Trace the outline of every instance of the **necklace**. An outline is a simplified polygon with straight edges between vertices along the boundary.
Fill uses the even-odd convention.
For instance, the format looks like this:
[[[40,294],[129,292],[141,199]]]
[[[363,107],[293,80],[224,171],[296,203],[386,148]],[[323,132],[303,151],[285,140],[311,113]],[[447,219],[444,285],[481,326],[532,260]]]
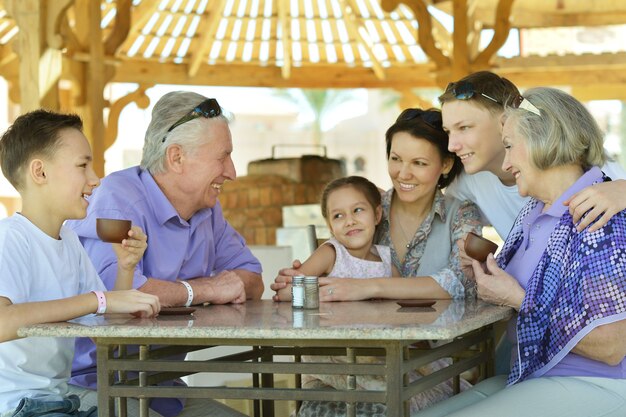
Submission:
[[[407,242],[406,247],[408,250],[410,247],[410,243],[412,242],[408,238],[404,230],[400,224],[399,223],[400,229],[404,237]]]
[[[403,226],[398,209],[395,209],[394,221],[397,222],[399,228],[406,242],[406,246],[405,244],[406,249],[409,249],[411,245],[413,235],[411,235],[411,239],[408,234],[407,234]],[[416,223],[417,225],[414,234],[428,215],[427,213],[421,215],[417,218],[411,218],[409,224],[413,228]]]
[[[399,218],[398,212],[396,210],[396,214],[395,219],[404,238],[407,243],[406,244],[406,249],[408,249],[410,248],[411,240],[407,235],[402,225],[402,223]]]

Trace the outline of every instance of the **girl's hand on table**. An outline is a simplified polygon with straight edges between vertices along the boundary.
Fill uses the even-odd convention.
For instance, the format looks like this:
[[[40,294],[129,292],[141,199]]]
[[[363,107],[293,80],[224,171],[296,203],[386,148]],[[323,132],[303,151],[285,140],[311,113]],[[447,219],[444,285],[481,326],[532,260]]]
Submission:
[[[320,302],[341,301],[355,301],[370,299],[368,288],[368,280],[349,278],[341,278],[319,277],[319,298]]]
[[[493,304],[514,307],[517,311],[521,306],[525,292],[514,277],[507,273],[498,266],[493,254],[489,254],[485,264],[481,265],[478,261],[473,260],[472,263],[477,288],[478,296],[485,301]],[[482,269],[484,265],[486,269]]]
[[[299,274],[298,270],[302,265],[300,261],[296,259],[293,261],[292,268],[284,268],[280,270],[274,282],[270,286],[271,289],[277,293],[272,297],[274,301],[291,301],[291,283],[292,277]]]
[[[292,297],[291,284],[285,284],[285,287],[279,290],[276,290],[276,294],[272,297],[273,301],[277,302],[284,301],[291,301]]]

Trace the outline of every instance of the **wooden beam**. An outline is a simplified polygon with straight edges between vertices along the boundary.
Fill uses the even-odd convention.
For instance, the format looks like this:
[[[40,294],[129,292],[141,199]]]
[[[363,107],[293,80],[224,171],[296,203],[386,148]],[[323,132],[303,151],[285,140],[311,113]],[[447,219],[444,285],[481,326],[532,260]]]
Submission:
[[[39,73],[39,106],[54,110],[60,110],[60,105],[58,91],[58,85],[62,72],[62,58],[61,51],[53,48],[46,48],[38,61]]]
[[[580,67],[585,68],[590,71],[601,69],[606,69],[606,66],[626,64],[626,52],[607,53],[598,54],[589,53],[581,54],[551,55],[541,56],[537,55],[522,57],[517,57],[509,58],[497,57],[494,63],[496,67],[505,68],[515,68],[532,70],[561,71],[566,70],[568,66],[573,68]]]
[[[452,55],[453,47],[452,33],[437,19],[431,19],[432,29],[431,33],[435,44],[444,56],[448,56]],[[419,34],[418,32],[416,39],[419,44]]]
[[[48,19],[44,2],[37,0],[9,0],[6,4],[8,12],[13,16],[20,30],[16,41],[19,58],[19,71],[20,103],[22,112],[31,111],[44,106],[53,110],[59,108],[57,85],[61,74],[61,52],[56,49],[47,47],[45,43],[45,35],[50,32],[46,30],[46,22],[59,20],[57,15],[54,19]],[[60,9],[50,8],[51,13],[57,13]]]
[[[330,64],[302,67],[292,67],[290,79],[284,79],[280,68],[273,66],[261,66],[227,63],[201,66],[200,70],[195,77],[189,77],[183,65],[165,63],[139,62],[123,62],[117,69],[112,81],[119,82],[219,86],[245,86],[287,88],[390,88],[397,85],[408,88],[434,86],[433,75],[434,68],[432,64],[391,68],[387,69],[385,80],[379,79],[369,68]]]
[[[434,74],[436,69],[432,63],[388,68],[385,80],[380,80],[367,68],[357,68],[337,65],[293,67],[290,79],[283,79],[280,68],[271,66],[263,67],[249,65],[226,63],[202,66],[196,77],[189,78],[183,65],[145,61],[141,62],[123,62],[116,69],[116,74],[112,81],[136,83],[222,86],[243,86],[289,88],[393,88],[397,89],[430,88],[439,86]],[[575,86],[601,83],[604,79],[607,84],[626,84],[626,53],[591,55],[534,57],[510,59],[498,57],[494,60],[494,71],[523,87],[542,85],[571,85]]]
[[[101,25],[101,16],[100,1],[96,2],[89,0],[88,16],[89,28],[89,52],[91,55],[91,60],[88,65],[87,76],[87,104],[89,116],[91,119],[91,129],[89,132],[92,143],[92,149],[94,157],[94,168],[100,176],[104,176],[104,153],[106,149],[104,145],[104,131],[105,131],[103,111],[105,106],[105,101],[103,95],[106,82],[104,78],[105,74],[104,53],[104,46]]]
[[[470,54],[468,48],[468,37],[469,33],[468,20],[468,7],[467,0],[455,0],[453,6],[454,27],[453,36],[453,56],[451,62],[450,72],[451,80],[457,80],[470,73]]]
[[[616,69],[605,77],[600,76],[596,73],[591,73],[588,71],[580,69],[571,69],[565,72],[545,72],[541,71],[533,72],[528,72],[521,70],[499,70],[498,74],[509,79],[515,84],[521,88],[530,88],[535,86],[544,85],[559,87],[569,87],[576,88],[579,86],[591,86],[601,84],[619,86],[626,84],[626,66],[620,69]],[[619,87],[614,94],[613,99],[620,99],[621,95]],[[598,97],[604,99],[609,98],[606,92],[601,92]]]
[[[428,109],[433,107],[432,102],[417,95],[413,89],[405,89],[401,90],[396,90],[402,95],[398,104],[401,109],[414,108]]]
[[[479,0],[470,0],[467,16],[467,23],[468,27],[467,42],[468,51],[470,62],[473,62],[479,54],[480,50],[481,31],[483,27],[481,22],[476,21],[475,16],[474,18],[475,13],[476,3]]]
[[[626,84],[614,84],[598,83],[598,84],[574,86],[571,90],[571,94],[579,100],[583,102],[593,100],[615,100],[626,101]]]
[[[41,12],[39,0],[7,0],[6,6],[9,13],[15,20],[18,27],[22,29],[18,33],[16,41],[18,54],[20,58],[20,75],[19,80],[21,104],[23,112],[34,110],[40,107],[39,74],[39,60],[42,48],[40,36],[41,24]]]
[[[60,25],[60,31],[66,51],[66,53],[70,54],[76,51],[80,51],[81,47],[80,42],[74,28],[70,26],[69,20],[66,14],[64,19],[61,20]]]
[[[132,12],[132,20],[134,28],[143,28],[146,23],[152,16],[157,9],[161,2],[159,1],[147,1],[143,0],[137,7],[133,7]]]
[[[131,12],[132,0],[117,0],[116,7],[115,23],[112,31],[109,35],[105,42],[104,51],[105,55],[114,55],[121,44],[126,40],[130,30],[131,20]]]
[[[104,176],[104,153],[106,149],[104,145],[104,134],[105,130],[103,113],[105,102],[103,95],[104,87],[107,81],[106,66],[104,62],[104,45],[101,24],[101,15],[100,2],[91,0],[75,0],[76,27],[81,48],[91,58],[85,63],[68,60],[67,68],[69,72],[68,78],[73,80],[74,93],[74,100],[71,104],[72,110],[78,112],[83,118],[85,135],[90,142],[94,158],[94,169],[99,176]]]
[[[66,11],[72,4],[74,0],[50,0],[44,2],[46,13],[46,24],[45,29],[46,43],[52,48],[61,50],[64,46],[64,40],[61,31],[61,23],[65,16]]]
[[[123,109],[129,104],[134,102],[140,109],[146,109],[149,105],[150,101],[149,97],[145,94],[148,88],[152,87],[152,85],[140,84],[136,90],[122,97],[111,104],[106,127],[104,142],[104,148],[107,149],[114,144],[117,138],[118,130],[119,118]]]
[[[494,71],[509,79],[517,85],[523,87],[529,87],[541,85],[564,86],[582,86],[602,84],[626,85],[626,53],[618,53],[614,54],[593,54],[520,58],[506,59],[499,57],[494,61],[495,67]],[[618,91],[616,97],[620,96]]]
[[[357,12],[358,9],[355,0],[339,0],[344,14],[344,19],[348,33],[359,42],[358,43],[365,48],[372,62],[372,69],[377,78],[381,80],[385,80],[385,71],[382,65],[376,56],[373,49],[373,45],[369,37],[365,37],[362,31],[367,31],[360,23]]]
[[[13,60],[17,57],[17,56],[14,51],[11,44],[4,44],[0,45],[0,67],[4,65],[4,64]]]
[[[612,12],[596,12],[596,11],[585,13],[551,13],[546,11],[542,11],[522,9],[516,9],[513,13],[514,18],[513,25],[516,28],[549,28],[554,27],[597,26],[620,25],[626,23],[626,10],[616,10]],[[493,10],[482,8],[477,9],[477,19],[484,23],[485,27],[494,27],[497,23],[493,15]],[[518,0],[520,4],[524,0]]]
[[[432,26],[432,17],[429,12],[425,3],[421,0],[382,0],[381,5],[383,9],[388,12],[392,11],[402,2],[411,8],[418,22],[418,37],[420,46],[424,52],[435,64],[437,68],[450,68],[450,58],[444,55],[440,49],[435,45]]]
[[[88,9],[89,2],[85,0],[75,0],[74,6],[73,8],[75,25],[74,23],[73,31],[75,38],[75,42],[83,49],[89,42],[89,33],[90,31],[89,24],[86,20],[86,16],[89,14]]]
[[[193,78],[197,73],[206,55],[215,39],[218,25],[223,15],[225,0],[219,0],[219,1],[206,10],[211,10],[206,24],[202,31],[202,35],[196,48],[192,51],[189,66],[188,75]],[[196,33],[200,33],[199,29]]]
[[[472,71],[487,69],[490,62],[497,52],[504,44],[509,36],[512,5],[514,0],[499,0],[497,8],[495,12],[496,20],[493,37],[488,45],[476,58],[472,64]]]
[[[281,69],[282,77],[287,80],[290,77],[292,64],[292,58],[291,54],[292,50],[291,19],[289,12],[290,0],[278,0],[278,14],[279,24],[281,28],[282,36],[283,65]]]

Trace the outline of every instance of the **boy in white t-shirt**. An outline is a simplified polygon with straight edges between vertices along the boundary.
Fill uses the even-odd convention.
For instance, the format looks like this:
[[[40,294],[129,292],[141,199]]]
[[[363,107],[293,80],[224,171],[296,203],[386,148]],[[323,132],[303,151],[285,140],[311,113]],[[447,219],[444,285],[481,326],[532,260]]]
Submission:
[[[133,226],[121,244],[112,244],[118,258],[118,275],[115,291],[107,292],[75,233],[62,225],[66,219],[80,219],[85,217],[88,203],[85,198],[100,182],[92,167],[92,156],[89,144],[82,132],[82,120],[77,116],[38,110],[19,116],[0,140],[0,162],[3,174],[22,196],[22,211],[0,222],[0,370],[0,416],[52,415],[57,416],[97,416],[97,410],[79,411],[80,402],[76,396],[67,396],[67,382],[70,376],[74,347],[74,339],[46,337],[18,339],[17,332],[19,327],[31,324],[64,321],[92,313],[116,312],[145,317],[156,315],[160,308],[158,297],[132,289],[133,271],[147,247],[147,237],[139,227]]]

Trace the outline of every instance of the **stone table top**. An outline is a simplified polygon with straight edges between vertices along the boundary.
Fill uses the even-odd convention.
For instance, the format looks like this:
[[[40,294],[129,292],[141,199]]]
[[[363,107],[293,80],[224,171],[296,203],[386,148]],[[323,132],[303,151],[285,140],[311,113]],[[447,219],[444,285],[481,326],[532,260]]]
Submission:
[[[68,322],[42,324],[23,327],[18,330],[19,336],[58,337],[144,338],[170,339],[174,338],[209,339],[269,339],[300,340],[304,339],[417,340],[426,339],[433,340],[450,339],[498,321],[509,318],[513,310],[474,300],[439,300],[431,307],[400,307],[394,300],[320,303],[319,310],[300,310],[292,308],[291,303],[266,300],[257,300],[239,304],[198,306],[192,315],[162,315],[155,318],[141,319],[126,315],[85,316]]]

